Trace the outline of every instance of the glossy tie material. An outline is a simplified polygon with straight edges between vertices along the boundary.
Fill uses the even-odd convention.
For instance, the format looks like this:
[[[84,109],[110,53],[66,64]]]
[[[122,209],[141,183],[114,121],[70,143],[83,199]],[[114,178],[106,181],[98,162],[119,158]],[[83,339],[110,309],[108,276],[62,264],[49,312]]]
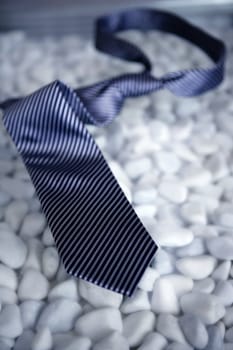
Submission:
[[[137,9],[102,17],[97,21],[96,32],[96,46],[100,50],[125,59],[142,63],[145,68],[144,72],[123,75],[86,87],[73,90],[58,80],[21,99],[9,100],[0,105],[4,110],[4,124],[22,157],[34,185],[55,241],[60,256],[68,273],[108,289],[130,296],[134,291],[146,268],[156,253],[157,245],[146,230],[122,191],[96,143],[84,124],[104,125],[110,122],[118,114],[126,97],[135,97],[164,88],[179,96],[194,96],[213,88],[221,82],[223,77],[225,49],[221,41],[214,38],[176,16],[161,11]],[[150,73],[151,64],[148,58],[137,47],[114,36],[115,32],[127,29],[141,29],[145,30],[155,28],[177,34],[200,46],[213,59],[214,64],[212,68],[185,70],[167,74],[160,78],[153,77]]]

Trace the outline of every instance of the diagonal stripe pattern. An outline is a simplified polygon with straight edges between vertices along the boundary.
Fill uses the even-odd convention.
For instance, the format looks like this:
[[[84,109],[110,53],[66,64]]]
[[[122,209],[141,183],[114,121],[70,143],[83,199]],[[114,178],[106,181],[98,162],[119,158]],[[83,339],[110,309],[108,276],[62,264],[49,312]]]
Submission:
[[[16,145],[29,172],[55,240],[56,246],[68,273],[104,287],[130,296],[146,267],[150,262],[156,252],[157,246],[145,229],[119,186],[96,143],[87,130],[83,122],[87,115],[85,108],[76,94],[61,82],[57,81],[43,88],[8,108],[4,116],[4,124]]]

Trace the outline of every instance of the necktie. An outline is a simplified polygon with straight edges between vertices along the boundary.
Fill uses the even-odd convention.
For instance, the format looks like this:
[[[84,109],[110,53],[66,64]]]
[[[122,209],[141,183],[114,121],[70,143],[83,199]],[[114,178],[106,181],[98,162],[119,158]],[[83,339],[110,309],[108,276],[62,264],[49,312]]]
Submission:
[[[176,16],[165,12],[145,9],[135,9],[101,17],[96,21],[96,48],[108,54],[143,64],[144,71],[132,74],[126,74],[91,85],[74,90],[57,80],[26,97],[5,101],[0,105],[4,110],[3,122],[24,162],[34,185],[44,213],[54,237],[55,243],[66,270],[70,274],[111,290],[128,296],[132,295],[146,268],[154,256],[158,247],[146,230],[122,191],[97,145],[84,124],[104,125],[112,121],[119,112],[126,98],[139,96],[164,88],[179,96],[195,96],[217,86],[223,80],[225,48],[222,42]],[[158,79],[150,74],[151,63],[145,54],[134,45],[115,36],[118,31],[129,29],[138,29],[147,30],[155,28],[178,35],[203,49],[214,62],[213,67],[202,69],[200,68],[169,73]]]

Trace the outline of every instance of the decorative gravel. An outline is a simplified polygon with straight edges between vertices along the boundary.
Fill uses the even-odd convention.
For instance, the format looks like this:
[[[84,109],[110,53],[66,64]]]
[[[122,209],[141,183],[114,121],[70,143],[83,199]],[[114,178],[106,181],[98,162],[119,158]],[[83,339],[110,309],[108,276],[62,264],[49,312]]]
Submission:
[[[228,61],[225,81],[218,89],[196,98],[178,98],[165,91],[136,99],[127,100],[121,113],[112,124],[104,128],[89,127],[123,189],[144,224],[160,247],[151,265],[146,271],[133,298],[127,298],[83,281],[71,278],[64,272],[31,182],[15,148],[1,125],[0,134],[0,350],[33,350],[190,350],[194,349],[217,350],[233,350],[233,116],[232,83],[233,29],[212,23],[207,28],[228,43]],[[86,85],[120,73],[140,70],[139,66],[105,56],[95,51],[93,43],[76,36],[57,38],[32,39],[19,32],[0,35],[0,100],[15,96],[23,96],[56,79],[60,79],[72,87]],[[151,32],[144,34],[130,32],[126,35],[145,49],[154,63],[153,74],[159,76],[165,72],[209,64],[208,59],[197,49],[171,35]]]

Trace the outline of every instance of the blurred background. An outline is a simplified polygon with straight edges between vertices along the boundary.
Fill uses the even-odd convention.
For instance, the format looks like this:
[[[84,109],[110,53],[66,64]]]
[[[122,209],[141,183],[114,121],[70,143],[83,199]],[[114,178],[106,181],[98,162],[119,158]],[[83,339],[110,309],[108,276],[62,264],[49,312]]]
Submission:
[[[219,17],[220,25],[223,19],[221,15],[224,15],[224,21],[228,20],[232,23],[233,4],[233,0],[195,0],[191,1],[185,0],[157,0],[152,1],[132,0],[100,0],[96,1],[92,0],[60,0],[52,1],[42,0],[38,1],[22,0],[15,1],[13,0],[0,0],[0,31],[23,29],[33,35],[38,35],[53,34],[58,35],[71,33],[75,32],[87,36],[91,34],[93,26],[93,19],[100,14],[114,10],[128,8],[138,6],[144,6],[160,8],[172,10],[184,16],[192,17],[194,21],[202,21],[203,16],[209,15],[210,16]]]

